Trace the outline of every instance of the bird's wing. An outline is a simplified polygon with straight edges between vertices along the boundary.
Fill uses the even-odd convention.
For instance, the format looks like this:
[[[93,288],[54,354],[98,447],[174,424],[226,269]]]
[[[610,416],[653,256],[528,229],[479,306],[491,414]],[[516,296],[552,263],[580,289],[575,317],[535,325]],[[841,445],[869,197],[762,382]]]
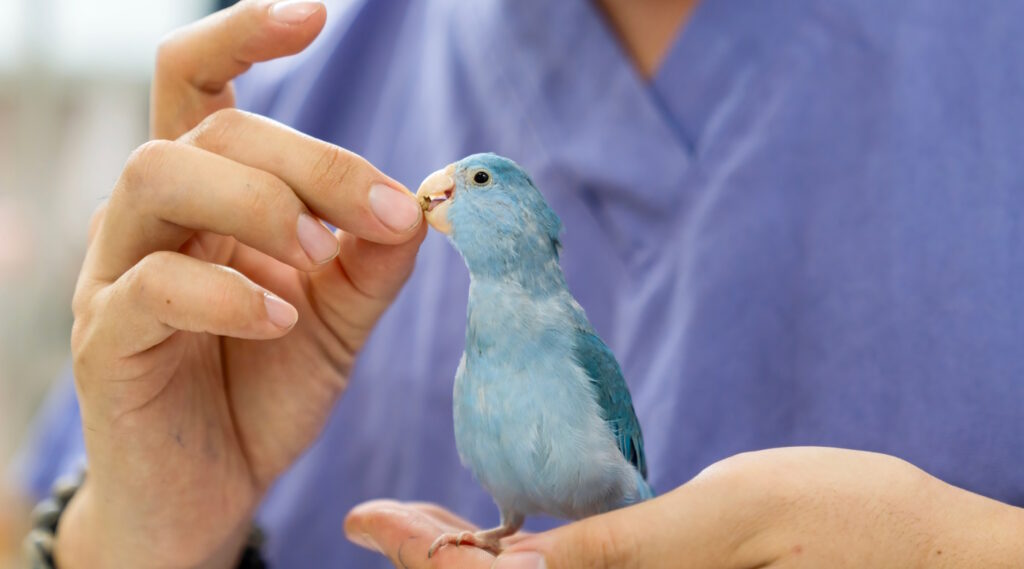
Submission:
[[[593,383],[604,418],[611,428],[616,438],[619,448],[623,455],[641,474],[646,479],[648,474],[641,430],[628,388],[616,359],[610,350],[596,334],[589,330],[577,328],[574,355]]]

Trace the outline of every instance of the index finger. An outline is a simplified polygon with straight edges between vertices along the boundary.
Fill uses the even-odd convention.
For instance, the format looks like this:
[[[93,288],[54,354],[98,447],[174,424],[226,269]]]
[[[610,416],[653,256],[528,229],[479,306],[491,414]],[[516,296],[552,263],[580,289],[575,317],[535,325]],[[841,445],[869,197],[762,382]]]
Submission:
[[[579,567],[622,569],[637,567],[703,569],[731,569],[774,566],[774,552],[768,552],[759,538],[761,529],[769,521],[763,510],[775,510],[779,507],[761,483],[746,483],[733,476],[707,476],[701,475],[673,491],[633,505],[583,519],[521,540],[505,549],[497,559],[494,568],[517,567],[513,562],[528,559],[539,561],[541,555],[547,569],[563,569]]]
[[[405,567],[409,569],[432,568],[484,569],[490,567],[494,561],[494,556],[483,550],[473,547],[450,547],[441,549],[430,559],[427,555],[429,547],[438,536],[446,532],[477,529],[455,516],[437,516],[433,508],[418,504],[405,504],[388,500],[378,500],[359,505],[350,512],[345,521],[345,535],[357,545],[377,551],[388,557],[396,567]]]
[[[414,196],[403,185],[387,176],[359,155],[304,134],[267,118],[233,109],[224,109],[207,118],[180,140],[246,165],[271,173],[286,183],[316,216],[357,237],[384,244],[404,243],[413,237],[422,220],[422,211]]]

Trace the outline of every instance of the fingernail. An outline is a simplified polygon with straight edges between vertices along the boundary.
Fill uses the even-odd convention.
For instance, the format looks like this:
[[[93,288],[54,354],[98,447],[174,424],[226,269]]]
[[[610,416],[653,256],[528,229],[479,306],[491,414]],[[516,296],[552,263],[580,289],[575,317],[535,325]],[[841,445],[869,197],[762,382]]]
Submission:
[[[321,2],[316,2],[305,0],[286,0],[273,4],[270,8],[270,16],[278,22],[292,25],[301,24],[310,18],[313,14],[324,6]]]
[[[492,565],[490,569],[545,569],[546,563],[544,559],[540,554],[533,552],[518,552],[499,556]]]
[[[499,556],[495,561],[494,565],[490,566],[490,569],[544,569],[547,565],[541,555],[533,552],[523,552]]]
[[[289,328],[294,325],[298,317],[297,310],[292,306],[281,299],[269,293],[264,293],[265,308],[267,313],[267,317],[272,323],[281,328]]]
[[[297,234],[300,245],[310,259],[317,264],[322,264],[328,262],[338,254],[340,247],[340,242],[322,223],[305,213],[300,213],[297,224]]]
[[[368,533],[360,533],[358,534],[353,534],[348,536],[349,540],[362,547],[382,554],[384,552]]]
[[[369,201],[370,207],[376,217],[385,225],[394,231],[401,233],[408,232],[417,226],[422,216],[422,210],[411,194],[383,184],[375,184],[369,190]]]

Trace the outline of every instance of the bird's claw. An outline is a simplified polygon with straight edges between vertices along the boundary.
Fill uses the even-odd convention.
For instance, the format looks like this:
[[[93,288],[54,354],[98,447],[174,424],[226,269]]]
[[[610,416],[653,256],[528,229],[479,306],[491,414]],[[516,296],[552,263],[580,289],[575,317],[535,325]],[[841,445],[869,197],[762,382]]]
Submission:
[[[475,533],[467,531],[457,533],[449,533],[443,534],[436,539],[428,550],[428,559],[432,557],[440,548],[446,545],[454,545],[457,547],[466,545],[482,549],[496,555],[500,553],[502,549],[499,540],[493,537],[484,535],[484,531]]]

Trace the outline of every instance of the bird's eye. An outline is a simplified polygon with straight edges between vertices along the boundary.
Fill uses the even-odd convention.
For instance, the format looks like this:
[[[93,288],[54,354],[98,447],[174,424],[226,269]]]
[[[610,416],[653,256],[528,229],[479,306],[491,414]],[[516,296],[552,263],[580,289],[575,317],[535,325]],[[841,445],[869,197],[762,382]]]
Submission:
[[[485,171],[481,170],[474,173],[473,181],[477,184],[482,185],[487,183],[490,179],[490,175]]]

